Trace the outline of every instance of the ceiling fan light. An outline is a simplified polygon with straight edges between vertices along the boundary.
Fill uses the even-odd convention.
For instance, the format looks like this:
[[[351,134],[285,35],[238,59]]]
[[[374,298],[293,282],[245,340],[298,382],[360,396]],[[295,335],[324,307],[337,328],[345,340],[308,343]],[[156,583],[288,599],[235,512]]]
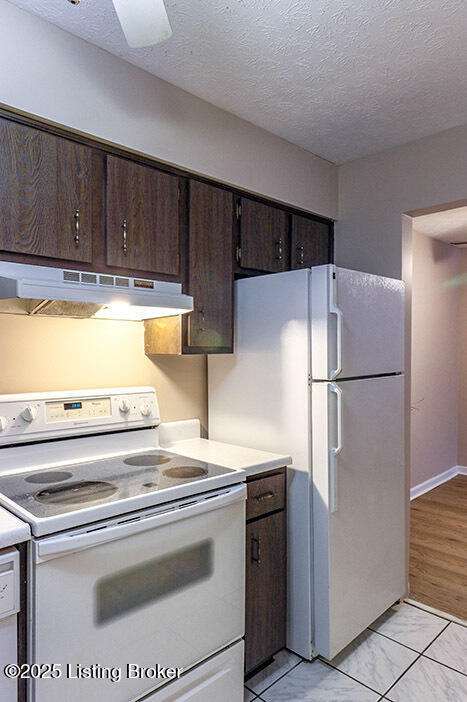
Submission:
[[[140,48],[157,44],[171,37],[172,31],[163,0],[113,0],[117,15],[128,44],[133,48]]]

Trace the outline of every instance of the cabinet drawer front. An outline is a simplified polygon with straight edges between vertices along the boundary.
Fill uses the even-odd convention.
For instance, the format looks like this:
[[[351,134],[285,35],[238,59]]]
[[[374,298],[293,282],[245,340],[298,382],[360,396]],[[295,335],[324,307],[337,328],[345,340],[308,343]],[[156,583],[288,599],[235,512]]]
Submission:
[[[285,479],[283,471],[282,473],[251,481],[247,485],[248,492],[247,507],[247,520],[256,517],[257,517],[285,507]]]

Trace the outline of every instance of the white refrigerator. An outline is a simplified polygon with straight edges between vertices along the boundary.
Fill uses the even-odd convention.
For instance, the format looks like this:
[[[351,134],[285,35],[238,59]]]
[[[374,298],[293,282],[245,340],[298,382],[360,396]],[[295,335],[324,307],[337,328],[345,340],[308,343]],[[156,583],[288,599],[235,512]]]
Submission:
[[[234,354],[208,356],[209,438],[292,455],[294,464],[288,471],[288,608],[287,647],[308,660],[319,654],[330,660],[407,591],[406,556],[406,497],[404,459],[404,339],[403,282],[327,265],[306,269],[239,280],[235,285],[235,331]]]

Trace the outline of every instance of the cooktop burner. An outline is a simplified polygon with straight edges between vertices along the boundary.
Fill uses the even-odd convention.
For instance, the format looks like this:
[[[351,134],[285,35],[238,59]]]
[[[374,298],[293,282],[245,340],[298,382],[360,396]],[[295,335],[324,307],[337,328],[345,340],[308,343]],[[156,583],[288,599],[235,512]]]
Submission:
[[[42,471],[39,473],[34,473],[25,478],[26,482],[33,483],[42,483],[47,484],[64,481],[72,477],[72,473],[67,471]]]
[[[130,456],[123,461],[125,464],[133,466],[154,466],[170,462],[170,458],[154,454],[138,454],[133,456]]]
[[[52,487],[41,490],[34,495],[34,499],[40,502],[48,504],[62,504],[66,505],[79,504],[93,502],[109,497],[119,490],[117,486],[105,481],[80,481]]]
[[[178,466],[164,470],[163,475],[176,479],[197,478],[207,475],[208,473],[207,469],[195,466],[190,466],[184,465],[182,466]]]

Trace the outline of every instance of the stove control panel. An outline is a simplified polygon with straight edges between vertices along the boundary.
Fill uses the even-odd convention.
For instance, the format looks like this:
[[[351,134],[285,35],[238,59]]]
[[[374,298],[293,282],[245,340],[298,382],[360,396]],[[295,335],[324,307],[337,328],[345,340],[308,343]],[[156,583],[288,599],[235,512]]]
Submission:
[[[111,397],[105,397],[103,398],[96,398],[65,401],[51,401],[45,403],[46,420],[48,423],[53,422],[59,422],[68,420],[85,419],[90,419],[98,417],[111,417]]]
[[[160,422],[156,391],[149,387],[80,391],[73,391],[69,393],[41,393],[25,395],[0,395],[0,445],[11,444],[88,434],[157,426]]]

